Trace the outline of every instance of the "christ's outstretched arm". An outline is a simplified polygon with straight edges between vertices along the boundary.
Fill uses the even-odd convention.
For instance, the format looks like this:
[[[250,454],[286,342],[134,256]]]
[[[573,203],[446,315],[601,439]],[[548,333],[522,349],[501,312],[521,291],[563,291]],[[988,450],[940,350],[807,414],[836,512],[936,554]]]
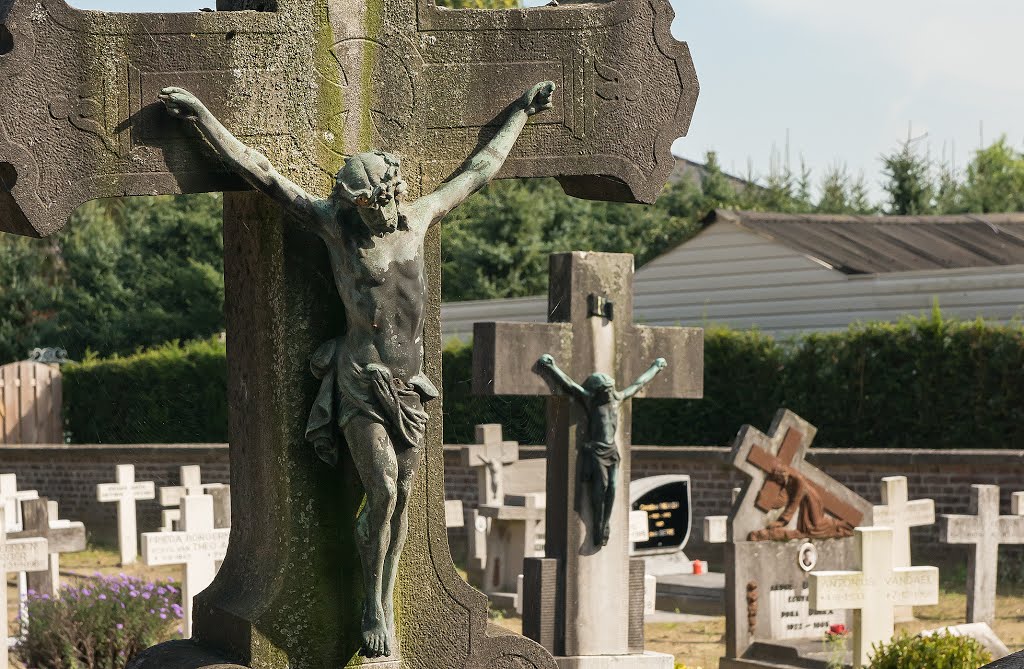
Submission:
[[[658,358],[647,371],[642,374],[635,382],[622,391],[623,399],[627,399],[631,398],[635,395],[645,386],[653,380],[667,365],[667,361],[663,358]]]
[[[163,88],[159,97],[171,115],[192,122],[220,158],[235,172],[245,179],[249,184],[272,198],[303,223],[310,227],[317,228],[322,215],[320,201],[293,182],[280,174],[266,156],[244,144],[228,131],[200,100],[184,89],[173,87]]]
[[[542,369],[546,369],[558,384],[561,387],[571,396],[581,401],[585,400],[588,394],[586,390],[580,386],[560,369],[555,362],[552,356],[548,354],[545,354],[539,359],[538,364]]]
[[[538,83],[513,104],[504,123],[496,135],[479,151],[470,157],[457,175],[437,188],[434,192],[421,198],[413,206],[422,209],[424,217],[433,225],[495,177],[505,162],[511,150],[526,124],[529,117],[552,107],[551,97],[556,87],[552,81]]]

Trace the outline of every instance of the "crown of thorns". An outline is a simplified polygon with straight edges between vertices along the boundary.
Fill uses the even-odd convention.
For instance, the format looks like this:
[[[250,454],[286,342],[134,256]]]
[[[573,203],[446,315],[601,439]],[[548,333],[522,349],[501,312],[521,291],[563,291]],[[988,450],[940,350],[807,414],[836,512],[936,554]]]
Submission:
[[[338,173],[336,179],[336,190],[349,201],[359,207],[384,206],[390,201],[405,194],[409,186],[400,176],[400,161],[397,156],[381,151],[375,151],[353,155],[348,158],[344,166]]]

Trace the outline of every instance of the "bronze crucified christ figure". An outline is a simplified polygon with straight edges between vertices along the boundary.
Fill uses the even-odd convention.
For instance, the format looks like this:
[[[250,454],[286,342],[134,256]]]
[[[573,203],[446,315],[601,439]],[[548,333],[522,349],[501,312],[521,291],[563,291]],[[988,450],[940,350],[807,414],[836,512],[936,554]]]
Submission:
[[[343,435],[367,494],[356,522],[356,539],[362,562],[365,593],[361,654],[367,657],[389,657],[394,649],[394,592],[400,556],[408,534],[408,502],[421,457],[428,415],[423,406],[440,394],[424,373],[423,330],[427,291],[424,263],[424,241],[427,230],[496,176],[531,115],[550,108],[555,84],[542,81],[513,103],[498,133],[464,164],[462,171],[431,193],[409,203],[403,199],[407,189],[397,156],[380,151],[353,155],[337,174],[335,188],[327,199],[316,198],[279,173],[265,156],[236,139],[195,96],[180,88],[165,88],[160,96],[171,115],[191,121],[220,158],[254,187],[280,203],[295,222],[318,235],[328,247],[335,283],[345,308],[347,331],[322,345],[311,358],[313,371],[322,382],[307,425],[307,439],[313,443],[318,456],[332,466],[338,463],[338,442]]]
[[[587,440],[581,447],[582,468],[581,472],[582,482],[588,485],[593,520],[591,529],[592,541],[595,546],[606,546],[610,538],[610,522],[618,487],[618,475],[621,458],[616,441],[620,407],[624,401],[631,399],[656,377],[667,365],[665,358],[659,358],[632,384],[620,391],[615,389],[615,381],[607,374],[593,373],[580,386],[560,368],[550,354],[544,354],[538,362],[539,368],[551,377],[557,387],[575,400],[585,411],[587,418]]]

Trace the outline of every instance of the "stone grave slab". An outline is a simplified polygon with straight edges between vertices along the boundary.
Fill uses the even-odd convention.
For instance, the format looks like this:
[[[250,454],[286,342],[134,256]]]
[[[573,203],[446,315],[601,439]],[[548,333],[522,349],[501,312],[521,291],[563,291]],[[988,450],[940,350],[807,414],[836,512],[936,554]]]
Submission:
[[[544,538],[545,496],[541,494],[529,494],[515,495],[507,494],[505,498],[506,503],[501,505],[486,505],[479,507],[478,513],[488,524],[483,589],[495,607],[511,610],[520,607],[517,596],[518,577],[523,573],[523,562],[529,558],[541,557],[544,553]]]
[[[854,610],[853,631],[853,667],[857,669],[869,665],[873,646],[891,641],[895,627],[895,610],[897,606],[934,605],[938,603],[939,581],[938,568],[929,566],[909,567],[894,567],[893,530],[888,527],[858,527],[856,531],[860,568],[856,571],[837,571],[821,570],[810,573],[810,604],[814,609]]]
[[[203,484],[201,468],[199,465],[187,465],[179,467],[179,486],[163,486],[158,488],[159,503],[164,509],[161,513],[163,531],[170,531],[175,529],[177,524],[180,520],[180,502],[184,497],[189,495],[206,494],[210,489],[223,484]]]
[[[794,656],[811,662],[830,624],[852,624],[852,613],[842,610],[820,609],[810,604],[810,571],[815,570],[850,570],[858,565],[858,548],[853,536],[853,527],[871,521],[872,505],[805,460],[816,433],[815,427],[789,410],[779,410],[767,434],[747,425],[738,432],[730,457],[733,465],[748,477],[729,515],[725,558],[726,656],[719,665],[724,669],[773,666],[769,658]]]
[[[890,527],[893,531],[894,566],[899,567],[911,567],[911,543],[910,531],[912,527],[928,526],[935,523],[934,500],[928,499],[908,500],[908,491],[907,478],[903,476],[883,477],[881,490],[882,504],[873,507],[873,525]],[[896,622],[906,621],[914,618],[912,608],[899,607],[896,611]]]
[[[942,541],[951,544],[972,545],[973,549],[968,552],[967,579],[967,622],[982,622],[992,625],[995,621],[996,584],[998,565],[998,548],[1000,544],[1024,544],[1024,515],[1000,516],[999,487],[994,485],[972,485],[969,515],[943,514],[940,523]]]
[[[963,636],[975,639],[990,652],[994,661],[1010,655],[1009,649],[987,623],[967,623],[965,624],[949,626],[931,630],[923,630],[918,636],[950,634],[954,636]]]
[[[138,534],[136,516],[136,501],[141,500],[153,500],[156,495],[154,482],[135,482],[135,465],[118,465],[116,469],[116,483],[97,484],[97,500],[102,503],[117,503],[118,533],[118,541],[122,565],[133,564],[138,556]]]
[[[690,535],[692,518],[691,513],[692,500],[691,496],[690,477],[686,475],[664,475],[634,480],[630,482],[631,507],[634,513],[638,512],[645,515],[646,530],[641,541],[631,541],[631,556],[644,558],[648,574],[658,577],[674,574],[692,573],[692,563],[683,552]]]

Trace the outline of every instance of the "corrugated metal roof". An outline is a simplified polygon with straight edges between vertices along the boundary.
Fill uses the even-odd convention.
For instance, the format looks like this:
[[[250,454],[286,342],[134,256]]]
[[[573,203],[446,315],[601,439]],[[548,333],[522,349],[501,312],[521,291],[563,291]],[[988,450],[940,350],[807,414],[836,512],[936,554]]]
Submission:
[[[876,274],[905,271],[986,267],[1024,264],[1024,213],[992,214],[970,214],[943,216],[870,216],[793,214],[716,210],[706,219],[705,224],[728,221],[763,237],[780,243],[846,274]]]

